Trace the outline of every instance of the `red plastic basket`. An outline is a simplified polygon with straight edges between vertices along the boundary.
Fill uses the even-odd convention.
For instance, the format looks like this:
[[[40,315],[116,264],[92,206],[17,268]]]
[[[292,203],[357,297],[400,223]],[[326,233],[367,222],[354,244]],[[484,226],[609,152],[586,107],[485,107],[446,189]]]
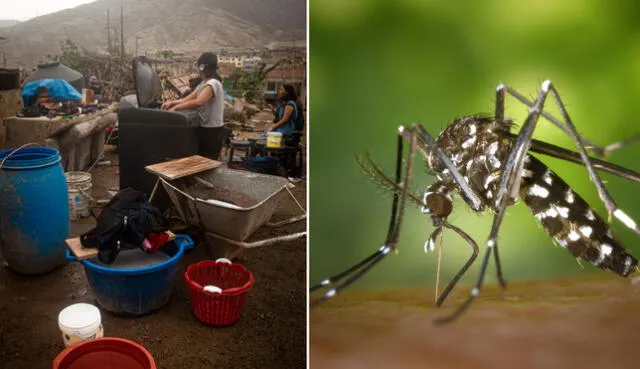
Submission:
[[[253,274],[240,264],[234,264],[226,258],[217,260],[204,260],[188,267],[185,274],[185,279],[191,294],[193,312],[198,319],[207,325],[222,326],[231,325],[239,319],[248,291],[253,287]],[[206,285],[213,285],[220,288],[223,292],[211,292],[203,290]]]

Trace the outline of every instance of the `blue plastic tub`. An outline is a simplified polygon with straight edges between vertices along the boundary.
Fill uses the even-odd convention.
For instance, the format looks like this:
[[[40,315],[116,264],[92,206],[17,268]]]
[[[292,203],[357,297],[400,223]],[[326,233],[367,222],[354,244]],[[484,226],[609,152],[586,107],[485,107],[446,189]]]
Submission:
[[[89,260],[78,261],[84,265],[87,279],[94,296],[100,306],[106,310],[117,315],[138,316],[149,314],[160,309],[166,305],[170,299],[175,279],[177,264],[186,250],[193,248],[194,244],[190,236],[179,234],[175,240],[164,245],[158,252],[165,252],[171,259],[149,267],[122,269],[105,267]],[[78,260],[67,249],[67,259],[72,262]]]
[[[45,147],[23,147],[11,155],[14,149],[0,151],[0,164],[6,158],[0,169],[0,245],[2,254],[10,269],[22,274],[33,275],[49,272],[65,264],[65,240],[69,233],[70,225],[67,185],[63,169],[60,163],[61,158],[57,150]]]

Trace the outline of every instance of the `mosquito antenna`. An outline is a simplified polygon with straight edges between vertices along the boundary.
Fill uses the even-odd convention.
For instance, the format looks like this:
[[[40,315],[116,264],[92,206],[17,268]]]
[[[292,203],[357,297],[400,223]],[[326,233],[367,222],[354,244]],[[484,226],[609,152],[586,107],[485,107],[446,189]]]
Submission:
[[[362,169],[375,183],[392,192],[400,195],[404,191],[403,187],[394,182],[375,161],[371,158],[370,153],[366,150],[364,159],[357,154],[355,154],[357,162]],[[425,205],[422,200],[420,200],[418,196],[409,191],[408,184],[404,184],[407,188],[407,196],[413,203],[419,206],[423,206]],[[366,159],[367,164],[364,163]]]

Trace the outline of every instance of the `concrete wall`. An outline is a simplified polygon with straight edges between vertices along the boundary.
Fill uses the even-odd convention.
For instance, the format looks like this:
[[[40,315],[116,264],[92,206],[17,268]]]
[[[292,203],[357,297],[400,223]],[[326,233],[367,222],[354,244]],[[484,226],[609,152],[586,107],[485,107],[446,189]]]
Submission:
[[[0,90],[0,119],[11,116],[15,116],[23,107],[22,97],[19,89],[14,89],[10,90]]]

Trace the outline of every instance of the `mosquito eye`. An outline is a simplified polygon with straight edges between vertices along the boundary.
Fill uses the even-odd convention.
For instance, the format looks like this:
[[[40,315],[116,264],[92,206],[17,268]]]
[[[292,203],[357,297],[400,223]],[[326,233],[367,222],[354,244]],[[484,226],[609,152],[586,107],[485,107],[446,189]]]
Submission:
[[[426,196],[426,204],[428,209],[430,209],[429,213],[435,214],[441,217],[446,217],[451,214],[452,210],[452,203],[445,195],[437,193],[431,193]]]

